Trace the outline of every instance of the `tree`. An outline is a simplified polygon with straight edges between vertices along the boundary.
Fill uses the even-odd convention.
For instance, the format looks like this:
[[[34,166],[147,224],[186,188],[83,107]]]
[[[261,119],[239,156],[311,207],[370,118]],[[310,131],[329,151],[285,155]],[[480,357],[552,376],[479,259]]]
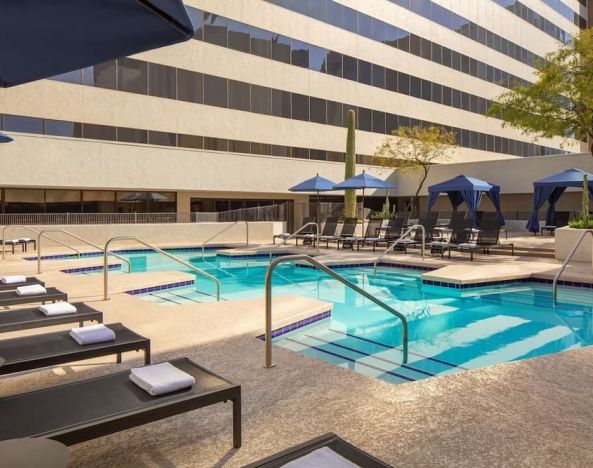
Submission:
[[[431,165],[437,162],[443,162],[450,159],[452,149],[456,144],[455,133],[449,131],[439,127],[432,126],[426,127],[415,126],[411,127],[400,127],[392,132],[393,137],[387,137],[374,153],[373,164],[384,167],[397,168],[403,171],[420,171],[420,179],[416,190],[407,208],[415,212],[419,194],[427,178]]]
[[[356,169],[355,133],[355,111],[351,109],[348,112],[347,142],[346,143],[345,172],[345,180],[354,176]],[[357,218],[357,210],[356,189],[346,189],[344,199],[344,218]]]
[[[504,121],[503,126],[510,126],[535,135],[536,139],[540,137],[562,137],[564,145],[569,139],[575,138],[582,141],[589,139],[589,151],[593,154],[593,29],[585,29],[575,36],[573,42],[564,44],[556,51],[548,53],[545,57],[545,61],[536,65],[536,79],[533,84],[521,85],[503,93],[498,97],[488,111],[487,116],[500,118]]]

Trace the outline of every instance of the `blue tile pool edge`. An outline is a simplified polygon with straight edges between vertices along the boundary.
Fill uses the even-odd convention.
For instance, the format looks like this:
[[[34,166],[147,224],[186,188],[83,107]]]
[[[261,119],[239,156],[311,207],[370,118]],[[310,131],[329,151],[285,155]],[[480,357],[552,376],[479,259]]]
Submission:
[[[88,272],[95,271],[104,271],[104,265],[100,265],[98,266],[93,266],[73,268],[60,270],[62,273],[71,274],[75,274]],[[110,271],[117,270],[121,270],[122,266],[121,264],[108,264],[108,270]]]
[[[192,286],[195,284],[195,280],[186,280],[188,281],[177,282],[137,289],[125,291],[126,294],[133,295],[140,295],[152,292],[160,291],[177,288],[179,287]]]
[[[287,325],[278,329],[272,330],[272,338],[276,338],[319,321],[326,319],[331,317],[331,309],[320,313],[293,323]],[[257,338],[263,341],[265,340],[265,334],[261,334],[255,338]]]

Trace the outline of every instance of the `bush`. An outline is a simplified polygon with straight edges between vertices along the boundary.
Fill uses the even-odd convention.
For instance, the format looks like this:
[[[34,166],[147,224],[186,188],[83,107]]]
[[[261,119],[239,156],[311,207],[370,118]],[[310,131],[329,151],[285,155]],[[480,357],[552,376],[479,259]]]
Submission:
[[[569,227],[577,229],[593,229],[593,219],[586,219],[586,220],[579,218],[580,219],[575,219],[569,222]]]

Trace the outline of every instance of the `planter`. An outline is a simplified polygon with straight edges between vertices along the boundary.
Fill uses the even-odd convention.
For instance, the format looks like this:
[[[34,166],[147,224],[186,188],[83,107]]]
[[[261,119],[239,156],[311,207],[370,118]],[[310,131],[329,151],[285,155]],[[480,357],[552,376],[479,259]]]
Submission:
[[[564,260],[570,252],[585,229],[577,229],[566,227],[556,229],[555,234],[555,259]],[[588,262],[592,262],[593,248],[592,236],[586,236],[583,240],[579,248],[572,258],[573,261]]]

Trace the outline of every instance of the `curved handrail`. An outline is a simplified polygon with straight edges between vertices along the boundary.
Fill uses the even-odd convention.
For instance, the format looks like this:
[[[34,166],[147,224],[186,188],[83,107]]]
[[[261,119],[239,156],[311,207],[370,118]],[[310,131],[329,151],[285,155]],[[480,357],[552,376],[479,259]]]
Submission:
[[[16,227],[24,229],[37,235],[40,232],[27,226],[21,225],[5,225],[2,230],[2,259],[5,259],[5,247],[4,242],[6,229],[10,227]],[[80,251],[77,249],[63,242],[53,238],[46,236],[49,239],[54,242],[72,250],[76,252],[77,255],[80,259]]]
[[[292,255],[277,258],[271,262],[266,274],[265,281],[265,352],[264,367],[269,368],[274,366],[272,361],[272,275],[275,267],[282,263],[297,261],[299,260],[307,262],[371,301],[388,312],[400,319],[402,323],[402,331],[403,363],[408,363],[408,328],[407,319],[402,314],[364,290],[349,281],[325,265],[319,262],[310,256],[302,254],[300,255]]]
[[[375,259],[373,266],[373,272],[375,275],[377,265],[380,261],[382,259],[396,247],[405,236],[409,235],[414,229],[420,228],[422,232],[422,239],[421,256],[423,260],[425,256],[425,246],[426,232],[424,226],[420,224],[415,224],[407,229],[402,235],[381,254]]]
[[[314,226],[316,233],[316,251],[319,252],[319,244],[320,228],[318,222],[308,222],[302,226],[296,231],[287,237],[283,239],[282,245],[286,245],[287,241],[297,236],[304,229],[309,226]],[[277,247],[270,249],[269,254],[270,262],[272,257],[272,252],[280,249],[281,245]]]
[[[193,265],[159,248],[136,237],[130,236],[119,236],[111,238],[107,241],[103,250],[104,258],[104,300],[108,300],[108,272],[109,274],[108,261],[109,247],[112,242],[123,240],[132,240],[137,242],[193,270],[197,273],[215,282],[216,288],[216,293],[217,301],[220,301],[220,281],[216,277]]]
[[[585,230],[580,236],[568,255],[565,259],[560,269],[555,276],[553,280],[552,289],[552,293],[553,299],[552,304],[556,306],[557,298],[557,284],[559,279],[566,268],[568,264],[576,252],[581,243],[587,234],[589,234],[593,237],[593,230]]]
[[[249,225],[247,221],[243,220],[239,221],[236,221],[222,230],[216,233],[202,243],[202,250],[201,248],[202,256],[202,260],[205,261],[205,250],[206,244],[233,227],[239,223],[245,223],[246,229],[246,245],[249,245]]]
[[[62,233],[74,238],[101,251],[103,250],[100,246],[89,241],[77,235],[65,230],[61,229],[46,229],[38,232],[37,245],[37,273],[40,274],[41,272],[41,248],[41,240],[43,236],[53,241],[57,241],[56,240],[46,235],[47,232],[58,233]],[[128,273],[131,273],[132,268],[129,260],[124,257],[119,255],[115,253],[110,252],[111,255],[119,259],[127,264],[128,268]],[[78,256],[80,259],[80,252],[76,251],[78,252]],[[63,243],[61,245],[68,245]],[[72,247],[74,250],[78,250]],[[61,243],[59,240],[58,243]]]

